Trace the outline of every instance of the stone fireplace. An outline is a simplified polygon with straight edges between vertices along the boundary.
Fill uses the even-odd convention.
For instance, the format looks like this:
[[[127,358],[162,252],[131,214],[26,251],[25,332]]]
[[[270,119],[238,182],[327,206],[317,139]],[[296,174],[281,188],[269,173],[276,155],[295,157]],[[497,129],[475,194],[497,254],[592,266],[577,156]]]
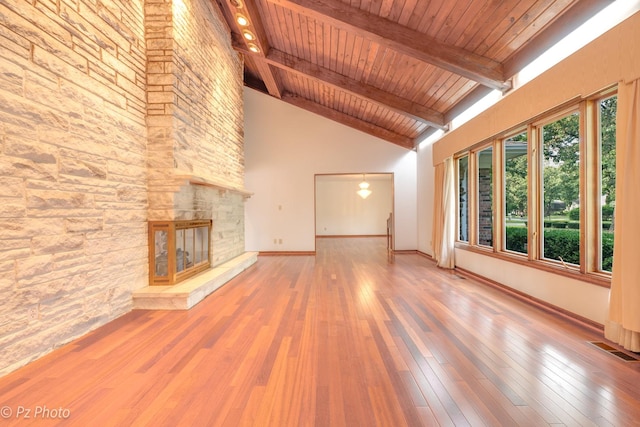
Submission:
[[[228,270],[238,272],[255,261],[256,255],[244,252],[244,200],[251,195],[244,189],[243,70],[243,58],[232,49],[230,36],[218,9],[205,0],[186,1],[145,2],[146,76],[147,171],[149,246],[149,287],[134,292],[134,308],[189,308],[229,278]],[[165,302],[151,304],[153,295]],[[197,240],[201,243],[199,249],[194,246]]]
[[[149,286],[133,292],[134,308],[145,309],[188,309],[257,261],[257,253],[244,251],[244,202],[250,194],[243,190],[200,178],[183,176],[175,180],[175,186],[165,186],[165,190],[174,190],[149,200],[165,203],[157,212],[164,213],[172,219],[150,218],[148,223],[149,233]]]

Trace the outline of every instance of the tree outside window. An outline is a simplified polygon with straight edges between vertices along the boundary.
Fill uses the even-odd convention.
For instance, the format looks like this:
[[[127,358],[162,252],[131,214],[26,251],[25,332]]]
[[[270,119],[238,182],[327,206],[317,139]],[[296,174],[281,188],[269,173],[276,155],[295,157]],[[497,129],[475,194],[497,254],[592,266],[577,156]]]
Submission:
[[[469,215],[468,196],[469,184],[468,180],[469,170],[469,159],[467,155],[458,159],[458,236],[458,240],[466,242],[469,242],[468,229],[468,219]]]
[[[574,113],[542,126],[543,172],[543,214],[544,218],[543,229],[542,254],[543,258],[557,260],[563,263],[579,265],[580,261],[580,216],[575,214],[580,206],[580,136],[579,131],[580,117],[578,113]]]
[[[600,227],[601,232],[600,245],[600,268],[604,271],[612,271],[613,255],[614,229],[615,193],[616,177],[616,129],[617,95],[599,101],[599,107],[598,112],[599,116],[600,168],[600,204],[601,208]]]
[[[527,132],[525,131],[503,140],[504,152],[504,170],[505,224],[506,229],[505,236],[505,246],[506,250],[527,254],[528,230],[528,151]]]

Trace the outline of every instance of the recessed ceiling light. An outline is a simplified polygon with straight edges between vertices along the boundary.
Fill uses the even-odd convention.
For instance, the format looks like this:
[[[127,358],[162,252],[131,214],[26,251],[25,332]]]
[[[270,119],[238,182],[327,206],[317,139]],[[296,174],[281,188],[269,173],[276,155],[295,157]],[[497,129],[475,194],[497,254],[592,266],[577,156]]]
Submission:
[[[252,41],[256,39],[256,36],[250,31],[246,29],[244,30],[243,31],[243,35],[246,40]]]
[[[230,4],[236,8],[242,8],[242,2],[239,0],[230,0]]]
[[[260,49],[257,45],[253,43],[249,43],[248,46],[249,50],[254,53],[260,53],[261,50]]]
[[[247,26],[249,25],[249,21],[245,16],[241,14],[237,14],[236,17],[236,21],[239,25],[243,26]]]

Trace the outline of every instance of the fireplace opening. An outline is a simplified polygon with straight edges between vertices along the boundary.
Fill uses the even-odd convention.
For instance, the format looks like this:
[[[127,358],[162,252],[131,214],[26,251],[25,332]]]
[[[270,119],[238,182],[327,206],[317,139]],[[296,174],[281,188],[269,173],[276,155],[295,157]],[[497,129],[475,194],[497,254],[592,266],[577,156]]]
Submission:
[[[149,221],[149,285],[173,285],[211,267],[211,238],[212,220],[192,220],[190,221]]]

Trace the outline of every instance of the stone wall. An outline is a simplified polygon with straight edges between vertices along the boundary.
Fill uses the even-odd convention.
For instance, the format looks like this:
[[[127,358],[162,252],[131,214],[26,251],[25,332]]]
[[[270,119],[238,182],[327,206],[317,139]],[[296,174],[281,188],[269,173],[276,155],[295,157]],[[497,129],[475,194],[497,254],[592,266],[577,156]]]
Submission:
[[[102,324],[131,310],[131,289],[147,282],[146,192],[145,53],[142,0],[86,1],[16,0],[0,4],[0,313],[0,374],[5,373]]]
[[[202,216],[214,219],[213,243],[215,264],[244,252],[242,113],[242,62],[230,47],[229,35],[210,0],[17,0],[0,3],[0,313],[0,376],[131,310],[131,291],[148,285],[147,220]],[[191,185],[193,176],[201,177],[208,185]]]
[[[182,188],[181,192],[176,195],[176,206],[183,207],[176,210],[176,219],[190,220],[195,219],[212,219],[213,224],[211,238],[212,265],[217,266],[245,252],[244,224],[244,195],[235,191],[231,191],[203,185],[191,185]]]
[[[208,0],[187,1],[179,0],[147,0],[146,15],[146,28],[148,51],[148,85],[149,163],[150,219],[159,220],[175,219],[177,211],[194,208],[189,205],[180,205],[192,193],[188,188],[168,188],[168,184],[175,183],[180,184],[180,177],[195,176],[233,188],[242,188],[244,182],[242,70],[242,60],[231,47],[230,34],[221,17]],[[187,197],[177,197],[180,191],[185,191]]]

